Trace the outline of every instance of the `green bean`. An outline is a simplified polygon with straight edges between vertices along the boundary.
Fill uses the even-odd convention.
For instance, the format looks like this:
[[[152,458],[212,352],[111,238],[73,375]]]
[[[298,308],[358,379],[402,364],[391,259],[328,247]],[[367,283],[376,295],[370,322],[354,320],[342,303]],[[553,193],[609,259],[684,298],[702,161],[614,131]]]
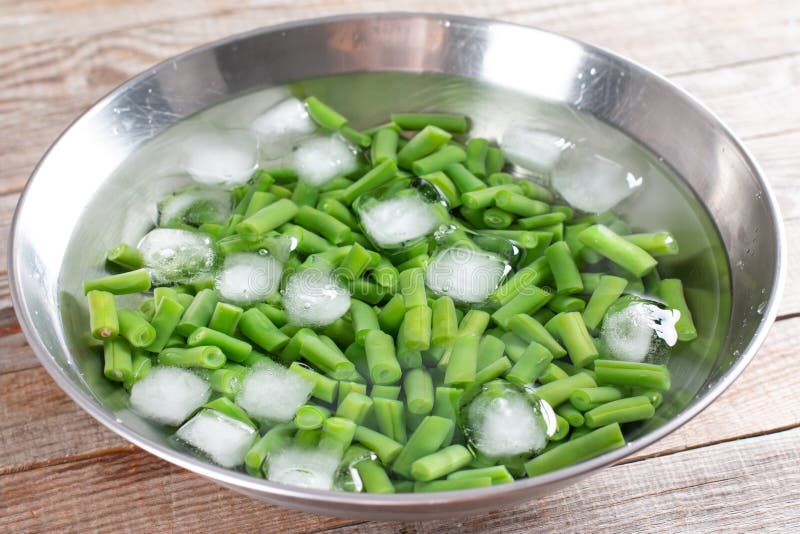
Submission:
[[[274,306],[264,303],[259,303],[255,307],[264,314],[273,324],[279,328],[287,324],[288,320],[285,311]]]
[[[220,348],[228,359],[239,362],[246,358],[252,350],[252,345],[246,342],[206,327],[201,327],[197,329],[188,337],[186,342],[189,347],[206,346],[208,345]]]
[[[553,363],[567,373],[567,375],[571,376],[580,373],[584,373],[596,380],[596,376],[593,370],[586,368],[577,367],[571,363],[562,360],[558,360]]]
[[[541,215],[549,212],[550,208],[548,204],[538,200],[534,200],[510,190],[509,189],[498,191],[494,197],[494,204],[505,211],[526,218]],[[533,227],[527,227],[523,226],[523,228],[528,229]]]
[[[460,163],[453,163],[448,165],[443,169],[445,173],[455,185],[462,195],[461,200],[463,204],[464,201],[463,196],[464,194],[487,188],[486,184],[470,172],[465,166]]]
[[[336,274],[345,280],[353,281],[361,276],[367,269],[372,264],[373,258],[369,251],[359,244],[355,243],[350,248],[348,253],[336,270]]]
[[[435,127],[449,132],[458,133],[465,133],[468,129],[468,121],[466,117],[462,115],[458,115],[426,113],[391,113],[391,121],[403,130],[422,130],[428,127]]]
[[[228,397],[232,398],[237,395],[241,387],[241,383],[247,372],[247,367],[235,364],[226,363],[224,367],[212,371],[209,377],[209,383],[213,391],[218,392]]]
[[[399,398],[402,389],[401,386],[377,385],[371,385],[370,395],[373,399],[378,398],[382,398],[396,400]]]
[[[310,206],[300,206],[293,218],[296,223],[305,229],[320,235],[335,245],[339,245],[352,243],[352,233],[349,227],[334,217],[316,209]]]
[[[83,288],[85,295],[94,290],[107,292],[116,295],[135,293],[149,290],[151,286],[150,276],[148,270],[143,268],[127,272],[99,278],[83,282]]]
[[[549,364],[542,374],[539,376],[538,381],[542,384],[549,384],[569,377],[570,375],[559,366],[557,364],[558,362]],[[591,376],[587,373],[584,373],[588,376]]]
[[[484,335],[481,339],[479,345],[479,355],[476,365],[476,369],[479,371],[484,368],[501,359],[506,349],[505,343],[500,339],[492,335]]]
[[[340,401],[335,414],[336,416],[351,420],[358,425],[362,423],[372,408],[373,404],[373,400],[369,397],[362,393],[352,391],[342,398],[340,393]]]
[[[419,481],[414,483],[414,493],[424,493],[448,491],[477,488],[492,486],[492,478],[488,476],[485,477],[471,477],[462,479],[450,480],[436,480],[428,482]]]
[[[680,312],[680,316],[675,326],[678,334],[678,339],[682,341],[690,341],[694,339],[698,336],[691,312],[686,301],[682,282],[678,279],[662,279],[659,285],[658,295],[663,299],[667,306]]]
[[[609,360],[602,359],[594,361],[594,369],[598,384],[605,385],[635,386],[666,391],[670,389],[670,374],[668,369],[665,365]]]
[[[338,407],[342,404],[348,395],[353,392],[358,393],[365,396],[367,392],[367,387],[365,383],[360,383],[352,381],[340,380],[338,383]]]
[[[432,153],[445,144],[452,138],[451,134],[435,126],[425,126],[422,130],[417,133],[408,143],[399,150],[398,155],[398,162],[400,166],[407,169],[411,169],[412,163]]]
[[[586,302],[580,298],[569,295],[556,295],[547,303],[547,307],[551,310],[557,313],[576,312],[582,312],[586,306]]]
[[[454,182],[443,171],[435,171],[437,172],[428,173],[419,177],[421,179],[433,185],[446,200],[449,208],[455,208],[461,205],[460,193]]]
[[[579,427],[583,426],[585,421],[583,414],[572,405],[571,402],[564,402],[555,409],[556,414],[565,419],[571,427]]]
[[[493,485],[508,483],[513,482],[514,478],[504,465],[497,465],[488,467],[456,471],[447,475],[447,480],[462,480],[489,477]]]
[[[534,392],[537,396],[546,401],[555,408],[569,399],[571,394],[577,389],[582,388],[592,388],[597,386],[597,383],[588,375],[584,373],[578,373],[578,374],[557,380],[537,387]]]
[[[353,297],[373,305],[380,303],[386,296],[386,292],[378,285],[363,279],[357,279],[348,283],[348,288],[352,296]]]
[[[477,363],[480,338],[478,335],[464,335],[458,337],[452,351],[451,357],[447,365],[443,385],[450,386],[464,386],[474,381],[477,368]]]
[[[511,332],[505,332],[500,338],[503,342],[505,346],[505,351],[509,358],[514,362],[519,361],[530,343]]]
[[[354,439],[362,445],[373,451],[384,464],[388,465],[395,460],[403,448],[403,444],[381,433],[363,426],[358,426],[355,433]]]
[[[635,387],[631,389],[634,396],[646,396],[656,410],[662,404],[663,400],[663,396],[660,391],[649,389]]]
[[[104,375],[107,379],[118,382],[123,382],[130,381],[133,377],[133,370],[131,349],[129,344],[124,339],[118,338],[108,339],[103,343],[104,363]]]
[[[486,227],[492,229],[500,229],[507,228],[514,222],[514,217],[510,214],[498,208],[488,208],[483,213],[483,222]]]
[[[495,147],[489,147],[487,151],[486,162],[486,174],[491,175],[501,171],[505,165],[505,160],[502,151]]]
[[[583,288],[582,280],[576,264],[571,255],[568,245],[564,241],[559,241],[549,246],[545,251],[545,255],[556,283],[557,290],[558,294],[572,294],[581,292]]]
[[[208,409],[213,410],[231,418],[239,421],[255,429],[257,426],[249,417],[246,412],[232,401],[226,397],[220,397],[204,404],[202,407]]]
[[[521,292],[531,286],[536,286],[547,280],[551,274],[550,266],[546,258],[540,257],[528,265],[520,269],[502,285],[492,293],[491,299],[501,305],[506,304]]]
[[[397,268],[398,271],[402,272],[410,269],[419,268],[426,270],[430,262],[430,258],[428,254],[420,254],[398,265]]]
[[[353,421],[339,417],[333,416],[324,421],[319,444],[320,449],[325,450],[333,450],[342,452],[349,447],[353,439],[357,426]]]
[[[431,339],[431,332],[432,310],[427,306],[415,306],[407,309],[401,326],[399,335],[404,339],[403,348],[418,351],[426,350],[430,347]]]
[[[411,466],[411,474],[413,478],[419,481],[429,481],[440,478],[460,469],[468,464],[472,459],[472,455],[463,445],[452,445],[443,449],[418,459],[413,462]]]
[[[348,126],[344,126],[340,128],[339,133],[345,138],[351,142],[363,148],[369,148],[372,142],[372,138],[370,136],[363,133]]]
[[[516,222],[518,226],[526,230],[538,229],[544,227],[550,226],[565,221],[567,218],[566,214],[559,212],[554,212],[546,213],[547,212],[541,214],[518,219]]]
[[[267,364],[267,365],[275,363],[271,358],[255,350],[253,350],[245,359],[237,363],[246,367],[252,367],[263,364]]]
[[[252,215],[261,209],[273,203],[279,199],[275,194],[263,191],[254,191],[249,198],[246,210],[242,214],[244,219]]]
[[[405,374],[403,385],[407,407],[409,412],[416,415],[424,415],[430,413],[433,408],[434,402],[434,391],[433,382],[430,373],[422,369],[412,369]]]
[[[395,383],[400,379],[402,372],[395,353],[394,341],[391,336],[379,330],[372,330],[366,333],[364,347],[366,352],[369,369],[369,373],[373,383],[385,385]]]
[[[551,363],[554,358],[548,349],[542,345],[534,341],[529,344],[522,355],[506,375],[506,379],[511,382],[523,385],[530,384],[537,380],[539,377]]]
[[[476,384],[481,384],[496,379],[505,374],[513,367],[512,362],[506,357],[504,356],[481,369],[476,372],[474,382]]]
[[[321,126],[329,130],[335,131],[345,126],[348,122],[346,118],[315,97],[311,96],[306,98],[304,102],[307,110],[312,119]]]
[[[337,381],[318,373],[306,365],[299,362],[292,362],[289,367],[290,371],[307,380],[313,384],[312,392],[312,396],[322,401],[329,403],[333,403],[336,398],[338,387]]]
[[[449,348],[455,343],[456,335],[458,329],[455,305],[451,297],[443,296],[434,301],[432,309],[431,345],[439,347]]]
[[[618,424],[614,423],[595,430],[578,438],[565,442],[525,463],[525,472],[531,477],[549,472],[584,461],[625,445],[625,441]]]
[[[87,295],[89,314],[90,330],[94,338],[100,340],[104,340],[115,338],[120,332],[120,323],[114,295],[109,292],[97,290],[90,290]]]
[[[494,204],[496,196],[503,192],[510,193],[515,193],[520,190],[516,185],[510,184],[505,184],[497,186],[480,188],[472,190],[461,195],[461,201],[464,206],[471,209],[482,209],[490,207]]]
[[[370,156],[374,166],[388,160],[397,161],[397,153],[399,134],[396,130],[390,127],[382,128],[374,133]]]
[[[371,331],[376,330],[380,331],[380,327],[377,315],[371,306],[357,299],[351,299],[350,311],[353,325],[353,329],[355,336],[355,341],[360,345],[364,346],[366,335]]]
[[[488,140],[480,138],[471,138],[467,144],[466,153],[466,166],[469,171],[481,180],[487,176],[486,169],[486,159],[489,147]]]
[[[655,414],[655,409],[649,399],[644,396],[636,396],[612,401],[600,405],[590,410],[584,414],[586,426],[593,429],[614,423],[624,423],[637,421],[651,418]]]
[[[281,449],[290,443],[292,437],[295,432],[293,425],[289,423],[283,423],[272,428],[251,447],[245,456],[245,466],[246,472],[252,476],[263,477],[263,473],[267,471],[268,467],[267,463],[270,453]]]
[[[396,473],[407,478],[411,478],[411,466],[417,460],[438,450],[452,431],[454,424],[451,420],[437,416],[425,416],[413,433],[393,464],[391,469]]]
[[[106,257],[107,261],[112,263],[127,270],[135,270],[141,268],[143,265],[143,255],[139,250],[124,243],[120,243],[109,250]]]
[[[205,289],[198,292],[190,305],[186,308],[182,317],[176,328],[176,332],[183,336],[187,336],[196,329],[203,326],[207,326],[211,318],[218,300],[219,296],[213,289]]]
[[[620,236],[604,225],[598,224],[588,228],[579,234],[578,238],[583,243],[626,270],[638,277],[645,275],[655,267],[657,261],[644,250]]]
[[[298,212],[298,207],[291,200],[283,198],[265,207],[243,220],[235,226],[236,232],[241,235],[246,239],[253,241],[257,239],[259,235],[275,229],[293,219]]]
[[[556,315],[548,324],[552,323],[558,335],[557,336],[565,347],[573,364],[579,368],[585,367],[598,357],[599,353],[593,342],[580,313],[576,312],[567,312]]]
[[[459,324],[459,328],[457,333],[459,337],[468,335],[481,336],[485,331],[489,323],[490,316],[486,311],[475,309],[470,309],[464,316]]]
[[[424,272],[422,268],[412,268],[401,272],[399,288],[404,300],[404,304],[407,310],[417,306],[427,306],[427,299],[424,280]]]
[[[444,145],[436,151],[422,158],[415,161],[411,164],[412,171],[418,176],[425,175],[443,170],[449,164],[463,162],[466,158],[466,153],[460,147],[452,145]]]
[[[336,199],[329,198],[321,200],[317,203],[317,209],[333,217],[353,230],[358,230],[358,220],[346,206]]]
[[[459,212],[462,218],[469,222],[475,229],[485,229],[486,227],[483,222],[483,210],[474,210],[466,207],[462,205],[459,209]]]
[[[490,187],[501,185],[507,185],[515,183],[510,174],[503,172],[495,172],[487,176],[486,180]]]
[[[300,338],[299,354],[308,361],[318,368],[331,375],[332,378],[339,379],[344,379],[351,375],[355,368],[352,362],[347,359],[341,351],[332,347],[311,331],[301,330],[298,334]]]
[[[678,254],[679,250],[678,244],[673,235],[669,232],[655,232],[653,233],[644,233],[624,235],[623,239],[637,246],[646,252],[653,256],[673,255]]]
[[[355,182],[344,190],[339,200],[344,203],[350,204],[359,196],[365,192],[381,185],[387,182],[395,177],[398,171],[397,162],[392,159],[388,159],[374,167]]]
[[[166,348],[158,353],[158,361],[159,365],[184,367],[198,367],[208,369],[220,369],[226,362],[226,357],[223,351],[219,347],[207,345],[205,346],[195,346],[191,348],[180,348],[176,347]]]
[[[228,303],[218,302],[215,307],[212,315],[208,323],[208,328],[212,329],[227,335],[232,336],[236,333],[240,320],[243,314],[242,308]]]
[[[364,490],[369,493],[386,494],[392,494],[396,492],[395,487],[385,470],[376,460],[366,459],[355,464],[355,468],[363,484]]]
[[[159,303],[158,299],[155,310],[151,323],[156,331],[156,336],[152,343],[145,348],[152,352],[160,352],[166,345],[174,331],[182,316],[184,311],[183,307],[178,301],[168,297],[163,297]]]
[[[406,312],[403,295],[397,293],[384,305],[381,311],[378,315],[378,320],[380,329],[392,335],[396,335],[399,330]]]
[[[610,386],[602,386],[598,387],[580,388],[573,391],[570,395],[569,400],[571,405],[582,412],[587,412],[597,405],[621,399],[624,395],[622,391],[618,388]]]
[[[119,334],[129,342],[131,346],[139,348],[147,346],[155,340],[156,332],[152,325],[147,321],[141,313],[120,307],[117,311],[118,326]]]
[[[621,296],[629,281],[623,278],[607,275],[601,275],[582,315],[587,328],[592,331],[597,329],[611,304]]]
[[[506,303],[494,312],[491,317],[494,322],[504,328],[509,328],[509,323],[512,318],[520,314],[531,314],[547,304],[554,296],[554,295],[531,284],[522,289]]]
[[[298,429],[294,436],[294,444],[298,447],[307,450],[315,449],[319,446],[322,435],[322,430],[320,429],[311,430],[303,429]],[[326,444],[326,448],[330,448],[335,452],[340,452],[344,445],[337,440],[335,441],[330,441]]]
[[[377,423],[378,429],[381,433],[400,443],[406,443],[407,439],[404,404],[400,400],[378,397],[373,398],[375,415]]]
[[[550,351],[554,358],[559,358],[566,355],[567,352],[546,329],[543,325],[531,317],[523,314],[519,314],[511,318],[508,322],[509,329],[525,341],[529,343],[534,341],[542,345]]]
[[[251,308],[243,313],[239,322],[239,329],[245,337],[249,339],[258,346],[269,352],[274,352],[279,351],[289,343],[290,338],[270,321],[268,317],[261,311],[257,308]]]

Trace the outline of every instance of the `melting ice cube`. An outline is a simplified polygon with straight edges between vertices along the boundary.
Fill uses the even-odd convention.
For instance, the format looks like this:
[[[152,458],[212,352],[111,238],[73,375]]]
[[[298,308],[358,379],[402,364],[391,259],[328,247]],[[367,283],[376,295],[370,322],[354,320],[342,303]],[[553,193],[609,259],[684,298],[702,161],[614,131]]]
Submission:
[[[248,414],[258,419],[271,421],[284,422],[292,420],[298,408],[304,404],[310,396],[313,384],[299,375],[278,364],[268,364],[255,367],[243,380],[241,389],[236,399],[237,404],[246,410]]]
[[[166,425],[178,426],[195,410],[209,399],[211,389],[205,381],[189,370],[171,367],[153,367],[145,378],[138,381],[132,386],[130,394],[130,402],[132,407],[139,415]]]
[[[329,137],[315,137],[301,142],[294,153],[294,166],[300,179],[314,186],[320,186],[338,176],[349,174],[357,168],[356,154],[347,143],[337,136]]]
[[[177,229],[165,229],[159,228],[151,231],[142,238],[138,245],[138,249],[142,252],[144,265],[149,269],[154,283],[183,282],[190,281],[199,274],[206,273],[213,267],[215,256],[209,237],[203,234]]]
[[[279,450],[269,455],[267,477],[270,481],[309,488],[327,490],[332,489],[337,469],[341,460],[341,453],[335,450],[302,448],[297,446],[290,446]]]
[[[262,154],[269,160],[277,159],[289,153],[294,145],[301,139],[310,135],[316,130],[316,125],[310,117],[303,103],[295,98],[289,98],[270,108],[254,120],[251,125],[251,130],[260,138]]]
[[[181,146],[183,168],[194,180],[205,185],[216,185],[228,187],[245,183],[252,175],[258,165],[258,141],[252,133],[246,130],[216,130],[205,128],[191,134]]]
[[[274,294],[278,289],[280,282],[283,268],[281,263],[271,256],[266,256],[256,253],[235,253],[227,256],[215,282],[215,287],[223,298],[233,302],[245,304],[261,301]]]
[[[414,191],[406,191],[407,194],[367,203],[359,211],[361,222],[370,238],[380,247],[391,247],[431,234],[439,224],[439,218],[434,206],[419,193]]]
[[[669,346],[673,346],[677,341],[677,334],[675,324],[680,316],[679,310],[663,309],[653,304],[639,301],[634,301],[620,310],[611,310],[604,319],[601,329],[601,343],[610,357],[621,360],[633,362],[641,362],[659,352],[659,338]]]
[[[560,136],[551,132],[525,127],[513,126],[504,132],[500,146],[507,158],[517,165],[541,175],[549,175],[553,170],[565,149],[569,147],[570,143]]]
[[[310,268],[294,274],[288,281],[282,295],[283,305],[291,324],[306,326],[325,326],[335,321],[341,317],[350,309],[350,294],[331,274],[320,269]]]
[[[503,258],[486,252],[466,248],[450,247],[437,253],[427,268],[425,279],[427,287],[437,294],[449,296],[459,302],[476,304],[484,302],[497,287],[509,268],[508,264]]]
[[[232,468],[242,464],[246,454],[259,434],[253,427],[214,410],[204,409],[199,412],[191,419],[178,429],[176,437],[204,453],[214,462],[224,467]]]
[[[232,197],[230,193],[222,189],[212,188],[201,188],[193,187],[175,193],[159,203],[159,226],[167,226],[182,223],[198,226],[205,222],[222,224],[227,220],[232,208]]]

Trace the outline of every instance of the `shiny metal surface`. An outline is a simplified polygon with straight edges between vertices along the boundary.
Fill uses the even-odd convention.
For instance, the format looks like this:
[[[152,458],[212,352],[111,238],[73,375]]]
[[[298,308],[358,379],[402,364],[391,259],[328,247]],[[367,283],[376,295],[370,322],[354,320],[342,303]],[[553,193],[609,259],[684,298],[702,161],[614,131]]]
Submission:
[[[241,35],[188,52],[153,68],[115,90],[74,123],[51,148],[33,174],[20,201],[12,227],[9,266],[12,295],[22,328],[42,364],[71,397],[103,424],[149,452],[248,495],[297,508],[342,516],[378,519],[421,519],[473,513],[529,500],[567,484],[644,447],[687,422],[726,389],[752,359],[774,319],[782,286],[785,260],[782,228],[774,199],[755,162],[732,134],[699,103],[660,77],[608,52],[553,34],[508,24],[450,16],[390,14],[333,18],[286,25]],[[130,154],[179,120],[231,98],[273,86],[331,75],[386,72],[454,75],[482,84],[465,105],[491,109],[492,99],[511,91],[520,98],[545,99],[577,108],[631,135],[672,167],[705,206],[724,246],[711,245],[702,257],[687,257],[673,269],[686,275],[692,305],[703,308],[711,294],[714,320],[701,326],[701,347],[712,359],[678,359],[670,369],[693,379],[661,409],[659,419],[634,431],[629,446],[571,468],[503,486],[449,493],[382,496],[318,491],[277,485],[211,465],[168,445],[165,434],[126,410],[125,397],[101,379],[100,363],[81,349],[77,335],[87,324],[78,281],[98,265],[103,251],[128,231],[135,235],[147,221],[146,217],[123,223],[110,216],[128,206],[142,206],[154,196],[146,176],[111,177]],[[373,73],[352,83],[352,94],[337,104],[348,114],[362,107],[364,95],[387,90],[404,79]],[[732,299],[714,297],[708,286],[710,279],[732,285]],[[447,106],[434,78],[428,104]],[[504,125],[487,122],[485,133]],[[75,228],[81,228],[80,238],[70,243]],[[321,90],[334,86],[319,81]]]

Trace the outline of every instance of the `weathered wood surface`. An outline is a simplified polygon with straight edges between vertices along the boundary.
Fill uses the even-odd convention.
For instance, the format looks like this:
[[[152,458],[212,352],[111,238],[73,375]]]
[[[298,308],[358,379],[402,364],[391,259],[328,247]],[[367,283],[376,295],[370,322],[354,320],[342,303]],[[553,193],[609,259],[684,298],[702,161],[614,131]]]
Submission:
[[[529,530],[606,531],[797,529],[800,525],[800,477],[798,473],[800,358],[795,346],[800,324],[800,276],[791,268],[778,322],[752,364],[729,391],[685,427],[624,462],[577,485],[520,508],[487,514],[467,521],[418,524],[363,523],[300,513],[251,501],[146,454],[105,429],[78,408],[48,377],[26,344],[11,308],[6,272],[7,242],[0,238],[0,451],[0,531],[121,530],[131,531],[272,530],[296,531],[335,530],[439,532],[457,529],[505,531]],[[664,74],[702,100],[738,134],[759,161],[776,193],[786,224],[790,267],[800,263],[800,3],[783,0],[711,0],[691,4],[670,0],[641,3],[628,0],[553,3],[547,0],[406,2],[309,0],[223,3],[152,1],[32,0],[0,3],[0,235],[7,235],[17,198],[39,156],[77,114],[122,81],[168,56],[225,35],[283,21],[355,11],[410,10],[448,12],[498,18],[563,33],[615,50]]]

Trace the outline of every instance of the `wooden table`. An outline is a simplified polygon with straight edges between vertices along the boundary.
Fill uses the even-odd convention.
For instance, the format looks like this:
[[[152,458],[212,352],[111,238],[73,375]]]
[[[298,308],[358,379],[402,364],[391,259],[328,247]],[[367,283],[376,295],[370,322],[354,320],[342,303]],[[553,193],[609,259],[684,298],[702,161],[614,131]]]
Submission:
[[[787,228],[790,272],[778,319],[764,347],[734,386],[692,422],[654,446],[578,484],[526,505],[460,521],[411,524],[361,522],[302,513],[250,500],[141,451],[102,427],[62,393],[42,368],[26,344],[12,310],[5,271],[6,241],[0,242],[0,531],[122,530],[127,531],[323,531],[512,531],[747,530],[766,528],[796,531],[800,526],[800,360],[795,342],[800,332],[800,132],[800,3],[795,0],[736,0],[670,1],[600,0],[591,2],[540,0],[341,1],[325,0],[202,2],[107,0],[4,0],[0,6],[0,227],[5,237],[19,194],[38,158],[72,119],[113,87],[164,58],[200,44],[241,31],[289,20],[348,12],[392,10],[430,10],[499,18],[559,32],[614,50],[656,70],[704,101],[741,137],[763,167],[778,196]]]

